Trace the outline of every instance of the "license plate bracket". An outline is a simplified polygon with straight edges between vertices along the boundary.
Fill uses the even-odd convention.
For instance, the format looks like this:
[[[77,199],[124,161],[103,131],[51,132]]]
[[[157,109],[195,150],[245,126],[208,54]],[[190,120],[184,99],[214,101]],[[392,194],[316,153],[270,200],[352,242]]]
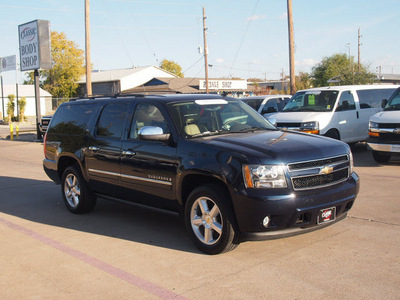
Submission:
[[[336,217],[336,207],[331,207],[329,208],[321,209],[318,216],[317,222],[318,224],[322,224],[330,222],[335,221]]]

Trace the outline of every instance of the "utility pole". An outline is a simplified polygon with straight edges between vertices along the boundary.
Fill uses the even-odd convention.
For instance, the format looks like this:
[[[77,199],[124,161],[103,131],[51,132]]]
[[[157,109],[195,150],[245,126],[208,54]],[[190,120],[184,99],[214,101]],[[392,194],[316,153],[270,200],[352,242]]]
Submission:
[[[289,63],[290,69],[290,94],[293,94],[292,95],[296,92],[295,83],[295,67],[294,46],[294,33],[293,26],[292,5],[292,0],[287,0],[288,20],[289,43],[289,59],[290,65]]]
[[[91,68],[90,47],[90,0],[85,0],[85,48],[86,70],[86,93],[88,97],[93,95],[92,94],[92,90],[91,73]]]
[[[358,29],[358,72],[360,72],[360,64],[361,66],[360,57],[360,50],[362,43],[361,45],[361,41],[360,26]]]
[[[208,53],[207,43],[206,34],[207,29],[206,26],[206,22],[205,9],[203,6],[203,27],[204,45],[204,52],[205,70],[205,77],[206,89],[206,93],[209,93],[208,72],[208,61],[207,57]]]

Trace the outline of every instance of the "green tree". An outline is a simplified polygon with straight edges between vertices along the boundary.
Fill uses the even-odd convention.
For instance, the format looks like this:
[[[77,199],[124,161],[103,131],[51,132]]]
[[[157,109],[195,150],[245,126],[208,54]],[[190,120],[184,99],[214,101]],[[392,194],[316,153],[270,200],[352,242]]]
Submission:
[[[166,59],[163,59],[159,66],[160,68],[176,75],[182,78],[184,77],[184,74],[182,73],[182,69],[180,65],[173,61],[170,61]]]
[[[314,87],[313,86],[313,84],[312,79],[309,73],[303,72],[299,72],[299,75],[295,76],[295,82],[296,90],[302,90],[306,89]]]
[[[13,120],[14,122],[15,116],[14,118],[15,105],[14,98],[15,100],[15,95],[11,94],[7,96],[9,100],[7,104],[7,105],[8,123],[10,124]]]
[[[335,54],[329,57],[325,57],[320,63],[313,67],[311,75],[312,79],[312,82],[315,87],[333,85],[342,85],[365,84],[369,84],[375,81],[376,76],[368,70],[368,66],[362,65],[360,66],[360,70],[358,70],[358,65],[354,61],[354,57],[348,58],[346,54]],[[329,79],[335,82],[328,82]]]
[[[78,86],[77,81],[79,81],[85,73],[85,66],[84,51],[78,48],[76,43],[67,39],[66,34],[63,32],[59,33],[54,30],[51,34],[51,51],[53,66],[51,70],[45,70],[40,72],[40,86],[45,90],[52,94],[56,98],[70,98],[76,96]],[[33,84],[33,72],[28,74],[28,80],[23,83],[27,84]]]
[[[23,97],[21,98],[20,98],[18,102],[19,108],[19,121],[24,121],[25,119],[25,115],[24,117],[26,104],[26,99],[27,98]]]

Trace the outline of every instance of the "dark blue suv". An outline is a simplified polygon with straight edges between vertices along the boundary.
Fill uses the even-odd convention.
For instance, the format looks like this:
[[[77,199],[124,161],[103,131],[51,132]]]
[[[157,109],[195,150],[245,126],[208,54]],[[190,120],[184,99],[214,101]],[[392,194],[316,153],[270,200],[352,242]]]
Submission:
[[[189,234],[199,249],[210,254],[216,254],[233,249],[242,240],[300,233],[326,226],[344,218],[353,205],[359,189],[359,179],[354,171],[351,150],[347,144],[325,137],[278,130],[255,111],[241,101],[216,95],[171,95],[167,96],[131,96],[76,100],[62,104],[55,113],[48,128],[44,144],[45,149],[44,170],[50,178],[61,185],[62,196],[67,207],[72,213],[82,213],[90,211],[94,208],[97,196],[121,199],[182,213]]]

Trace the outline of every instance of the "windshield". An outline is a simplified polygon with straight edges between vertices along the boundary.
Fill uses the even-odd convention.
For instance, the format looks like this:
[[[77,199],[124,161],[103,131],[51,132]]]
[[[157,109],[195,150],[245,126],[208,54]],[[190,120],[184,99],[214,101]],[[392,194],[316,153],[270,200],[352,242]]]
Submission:
[[[384,109],[385,111],[394,110],[400,110],[400,89],[397,89],[391,97],[386,105]]]
[[[296,112],[300,111],[307,112],[315,112],[313,111],[322,112],[328,112],[333,110],[338,95],[338,91],[310,91],[306,92],[299,92],[294,95],[289,101],[284,108],[282,112]]]
[[[220,99],[204,99],[185,102],[173,103],[170,104],[175,122],[181,131],[188,137],[197,137],[210,135],[253,131],[260,130],[267,130],[276,129],[272,125],[259,114],[250,107],[241,101]]]

